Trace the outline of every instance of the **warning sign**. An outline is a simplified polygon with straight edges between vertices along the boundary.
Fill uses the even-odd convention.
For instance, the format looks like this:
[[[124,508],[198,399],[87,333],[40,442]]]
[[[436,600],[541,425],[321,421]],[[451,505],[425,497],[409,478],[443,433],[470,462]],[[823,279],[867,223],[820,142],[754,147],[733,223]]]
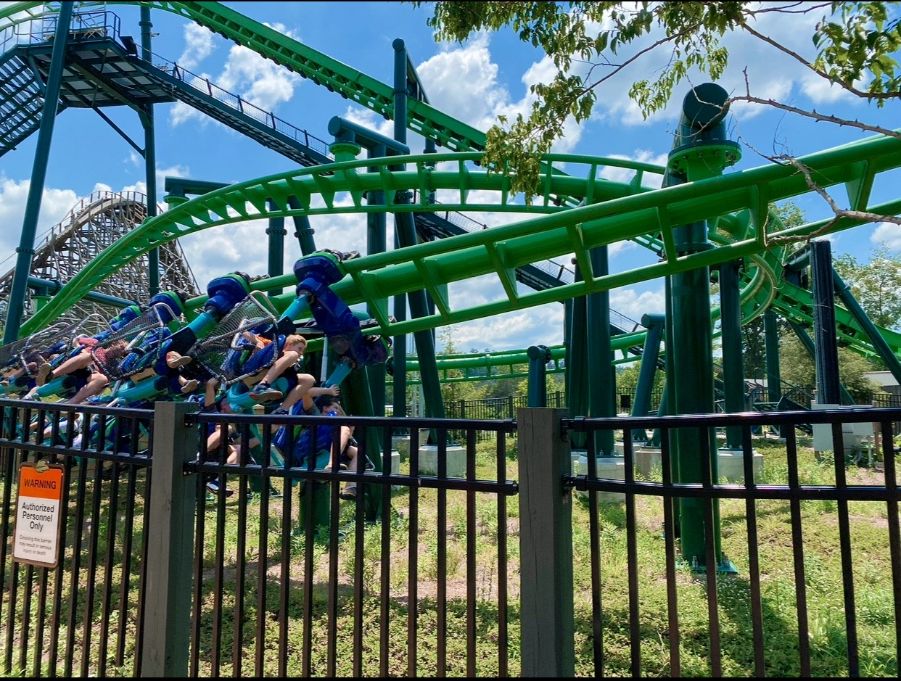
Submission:
[[[42,567],[55,568],[59,560],[61,506],[64,478],[64,469],[58,465],[50,465],[42,461],[37,464],[23,463],[19,470],[19,481],[18,485],[13,560]]]

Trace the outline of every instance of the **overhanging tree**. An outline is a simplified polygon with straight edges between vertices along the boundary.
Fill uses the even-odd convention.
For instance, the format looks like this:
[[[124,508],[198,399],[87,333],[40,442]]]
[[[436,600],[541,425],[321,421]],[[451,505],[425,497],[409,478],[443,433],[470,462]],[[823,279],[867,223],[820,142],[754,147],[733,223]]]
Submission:
[[[524,192],[527,199],[538,190],[540,159],[563,134],[566,117],[571,116],[579,123],[588,119],[596,103],[598,87],[620,72],[634,68],[652,51],[669,50],[669,61],[655,79],[635,77],[628,94],[646,117],[666,106],[676,89],[694,71],[718,80],[729,62],[729,51],[722,41],[729,32],[743,32],[771,49],[799,62],[808,72],[880,107],[901,95],[901,73],[893,54],[901,45],[901,25],[892,2],[634,2],[473,2],[468,0],[437,2],[429,22],[438,41],[463,41],[477,31],[510,28],[525,42],[542,49],[550,57],[557,71],[551,81],[530,86],[536,98],[527,116],[518,114],[512,121],[503,116],[488,130],[485,161],[489,169],[509,168],[515,172],[511,189]],[[767,13],[779,13],[788,20],[812,13],[820,17],[810,37],[814,53],[805,57],[761,31],[756,19]],[[883,127],[802,108],[755,94],[746,76],[744,92],[733,93],[727,103],[740,101],[782,109],[795,115],[892,136],[901,136]],[[838,218],[847,216],[901,223],[895,216],[867,216],[842,206],[821,189],[821,194]],[[797,161],[788,155],[767,156],[775,162],[797,165]],[[581,73],[573,73],[576,62],[582,64]]]

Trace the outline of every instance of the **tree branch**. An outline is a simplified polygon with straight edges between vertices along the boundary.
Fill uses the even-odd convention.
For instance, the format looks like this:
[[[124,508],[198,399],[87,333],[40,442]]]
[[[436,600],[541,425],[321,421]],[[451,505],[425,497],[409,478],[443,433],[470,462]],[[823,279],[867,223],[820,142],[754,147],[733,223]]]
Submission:
[[[897,91],[890,92],[872,93],[864,92],[855,87],[840,80],[831,78],[828,74],[815,67],[799,54],[750,27],[750,26],[744,19],[740,24],[747,32],[770,45],[785,54],[791,57],[809,69],[814,73],[830,82],[838,85],[845,90],[859,97],[869,99],[893,99],[901,96],[901,92]]]
[[[765,99],[747,94],[730,97],[726,103],[740,101],[769,106],[822,122],[827,122],[842,126],[854,127],[863,130],[901,139],[901,133],[879,126],[872,125],[856,120],[843,119],[833,115],[823,114],[813,110],[809,111],[770,99]]]
[[[787,243],[810,239],[830,232],[832,227],[841,219],[849,219],[865,223],[872,222],[887,222],[901,225],[901,217],[874,213],[869,211],[861,211],[841,208],[830,194],[814,180],[810,168],[791,156],[785,154],[766,158],[781,165],[790,165],[796,169],[802,174],[809,189],[817,193],[829,206],[835,216],[814,232],[796,237],[771,237],[767,240],[771,243]]]
[[[763,13],[775,12],[787,14],[806,14],[815,10],[831,6],[832,2],[824,2],[812,5],[807,2],[797,1],[784,6],[774,7],[767,7],[756,10],[749,10],[748,13],[751,17]],[[804,9],[795,10],[789,8],[803,6]]]

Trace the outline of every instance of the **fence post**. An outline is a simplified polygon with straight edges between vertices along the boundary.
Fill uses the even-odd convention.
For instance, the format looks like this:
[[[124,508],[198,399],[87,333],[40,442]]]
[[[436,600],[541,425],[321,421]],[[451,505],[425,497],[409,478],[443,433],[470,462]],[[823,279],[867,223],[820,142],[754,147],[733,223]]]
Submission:
[[[183,474],[184,464],[196,457],[198,450],[198,429],[185,426],[185,416],[197,409],[196,404],[177,402],[156,402],[154,411],[153,432],[152,479],[148,524],[155,539],[153,549],[148,552],[144,649],[141,667],[141,677],[187,677],[190,636],[191,592],[196,499],[196,486],[194,478]]]
[[[573,553],[572,542],[572,499],[570,491],[563,486],[561,479],[571,473],[570,441],[561,434],[561,419],[567,415],[567,410],[544,408],[519,408],[517,412],[520,521],[521,583],[521,674],[526,677],[543,676],[570,677],[574,675]]]

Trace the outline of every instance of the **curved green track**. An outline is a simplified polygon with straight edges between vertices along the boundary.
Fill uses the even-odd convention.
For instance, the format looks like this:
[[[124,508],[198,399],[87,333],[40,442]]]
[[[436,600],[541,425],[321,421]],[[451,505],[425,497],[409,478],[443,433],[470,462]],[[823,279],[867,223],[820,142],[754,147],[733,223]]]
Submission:
[[[333,288],[349,303],[377,301],[425,287],[436,302],[436,315],[393,323],[384,307],[375,312],[379,334],[396,335],[485,317],[634,283],[699,267],[745,258],[741,300],[746,322],[771,305],[791,319],[809,325],[812,307],[811,294],[781,280],[784,240],[834,232],[860,224],[847,219],[786,229],[768,209],[769,203],[811,191],[803,177],[791,166],[771,165],[659,190],[641,187],[643,176],[664,172],[659,166],[586,156],[546,156],[540,198],[529,207],[509,192],[510,176],[470,169],[484,145],[485,134],[423,103],[408,99],[408,127],[455,152],[382,159],[347,160],[246,181],[198,197],[148,221],[89,263],[52,301],[21,326],[29,334],[53,321],[61,312],[128,261],[179,236],[251,219],[344,213],[435,211],[482,211],[524,213],[534,216],[509,225],[343,262],[346,277]],[[389,118],[393,115],[393,88],[215,2],[149,2],[144,4],[178,14],[251,49],[301,75]],[[845,184],[854,209],[891,214],[901,211],[901,199],[876,206],[868,206],[869,191],[876,177],[901,165],[901,140],[880,136],[799,158],[822,187]],[[514,268],[574,252],[585,280],[542,291],[519,294]],[[592,273],[588,253],[592,247],[632,239],[658,253],[661,262],[601,276]],[[506,296],[485,306],[453,306],[443,292],[448,283],[488,274],[497,275]],[[711,250],[678,258],[673,242],[672,227],[702,220],[711,221]],[[866,356],[874,354],[862,330],[845,310],[836,308],[839,340]],[[413,189],[423,199],[430,191],[447,190],[457,198],[440,204],[394,205],[394,192]],[[0,10],[0,29],[14,21],[17,13],[38,11],[40,3],[19,1]],[[599,178],[599,172],[610,165],[636,171],[632,183],[617,183]],[[253,288],[278,291],[294,283],[293,274],[257,281]],[[365,205],[363,197],[366,191],[385,191],[387,208]],[[467,200],[471,189],[494,192],[491,202],[472,203]],[[881,330],[894,354],[901,354],[901,334]],[[283,310],[294,294],[276,296],[275,304]],[[566,162],[571,176],[551,168],[554,162]],[[455,170],[435,170],[435,163],[455,163]],[[643,343],[643,333],[634,333],[628,342]],[[297,197],[300,208],[289,208],[291,197]],[[388,170],[401,164],[407,170]]]

